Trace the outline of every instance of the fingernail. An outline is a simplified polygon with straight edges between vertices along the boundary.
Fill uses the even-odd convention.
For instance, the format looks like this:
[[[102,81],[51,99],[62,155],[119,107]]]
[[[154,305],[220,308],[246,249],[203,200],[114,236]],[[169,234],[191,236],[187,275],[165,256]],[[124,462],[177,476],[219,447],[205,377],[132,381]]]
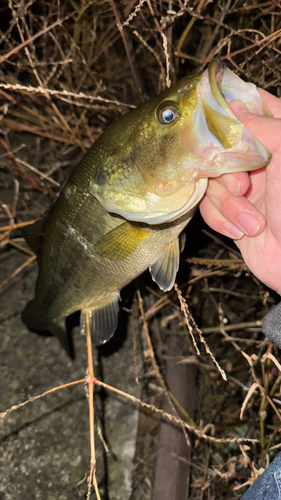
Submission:
[[[230,222],[228,221],[224,224],[223,229],[223,234],[233,239],[239,239],[243,237],[244,235],[244,233],[233,224]]]
[[[245,232],[248,236],[252,236],[256,234],[260,228],[260,223],[258,219],[256,217],[249,213],[241,213],[238,217],[238,221],[240,225],[241,225]]]

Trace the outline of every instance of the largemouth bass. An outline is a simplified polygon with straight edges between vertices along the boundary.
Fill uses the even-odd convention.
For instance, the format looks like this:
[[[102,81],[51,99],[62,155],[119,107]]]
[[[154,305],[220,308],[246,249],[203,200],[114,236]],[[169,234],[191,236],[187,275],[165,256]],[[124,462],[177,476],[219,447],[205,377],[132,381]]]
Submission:
[[[254,85],[243,81],[226,67],[220,60],[216,59],[200,74],[183,78],[172,87],[119,119],[109,127],[84,156],[68,177],[57,198],[39,221],[24,230],[25,239],[38,256],[39,272],[35,289],[35,297],[26,307],[22,315],[23,322],[33,331],[54,333],[65,346],[65,318],[80,309],[82,325],[85,320],[85,310],[90,311],[92,340],[96,346],[110,340],[117,326],[118,310],[121,289],[148,268],[154,281],[166,292],[173,287],[179,266],[180,245],[179,237],[193,215],[206,190],[209,177],[216,177],[227,172],[247,171],[267,166],[271,155],[234,115],[228,104],[232,99],[239,99],[251,110],[258,114],[271,115]]]

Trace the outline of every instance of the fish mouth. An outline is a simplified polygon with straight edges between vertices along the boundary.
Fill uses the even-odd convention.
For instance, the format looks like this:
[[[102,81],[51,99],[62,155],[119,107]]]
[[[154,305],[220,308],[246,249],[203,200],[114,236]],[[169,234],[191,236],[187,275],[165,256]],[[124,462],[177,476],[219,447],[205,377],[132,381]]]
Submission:
[[[189,126],[189,130],[193,128],[195,132],[191,133],[183,130],[183,146],[184,150],[204,160],[194,174],[194,179],[204,177],[217,177],[225,173],[231,173],[258,169],[267,165],[271,158],[271,154],[247,129],[229,107],[229,103],[233,100],[239,100],[244,103],[248,110],[258,115],[270,115],[270,114],[255,85],[242,80],[225,65],[220,58],[215,58],[201,75],[196,87],[197,99],[192,118],[192,127]]]
[[[229,109],[227,105],[229,103],[228,94],[224,95],[224,91],[222,81],[223,83],[223,78],[225,73],[228,68],[223,62],[221,58],[217,57],[208,65],[208,72],[209,80],[212,90],[213,94],[218,102],[228,114]]]
[[[228,106],[229,103],[233,100],[239,100],[243,102],[251,112],[256,114],[272,116],[270,111],[260,96],[255,85],[251,83],[242,80],[226,66],[220,57],[215,57],[208,67],[208,75],[211,88],[214,95],[221,107],[231,116],[235,116]]]

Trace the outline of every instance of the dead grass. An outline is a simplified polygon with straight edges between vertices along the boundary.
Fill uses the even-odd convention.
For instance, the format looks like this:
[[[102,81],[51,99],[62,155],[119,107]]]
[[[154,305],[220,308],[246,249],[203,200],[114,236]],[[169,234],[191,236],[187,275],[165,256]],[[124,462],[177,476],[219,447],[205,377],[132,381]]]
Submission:
[[[81,156],[114,119],[170,85],[186,73],[202,69],[217,53],[242,77],[281,97],[281,20],[280,1],[192,1],[158,2],[150,0],[134,2],[108,0],[70,2],[9,0],[1,6],[0,42],[0,221],[2,228],[0,243],[3,252],[11,245],[20,253],[27,250],[16,229],[27,221],[38,218],[54,196],[59,184]],[[150,339],[149,324],[156,317],[161,327],[161,343],[165,346],[166,335],[188,335],[175,291],[163,296],[156,288],[141,291],[154,294],[154,304],[145,311],[138,291],[140,312],[146,333],[148,355],[154,371],[156,385],[162,389],[171,402],[171,414],[121,392],[123,396],[177,423],[186,432],[191,432],[194,450],[191,468],[190,499],[240,498],[244,486],[250,484],[280,449],[280,385],[281,375],[277,347],[263,339],[260,321],[276,299],[251,275],[237,254],[221,240],[196,234],[208,244],[205,249],[196,243],[193,257],[186,252],[179,285],[183,311],[185,299],[202,332],[198,344],[207,343],[207,352],[190,344],[190,357],[183,357],[182,363],[194,363],[198,365],[199,390],[196,414],[192,418],[185,413],[166,386],[164,377],[165,357],[158,362],[154,353],[154,338]],[[29,255],[25,262],[10,275],[1,277],[0,292],[35,258]],[[192,324],[188,331],[196,336],[196,328]],[[96,384],[104,383],[95,379]]]

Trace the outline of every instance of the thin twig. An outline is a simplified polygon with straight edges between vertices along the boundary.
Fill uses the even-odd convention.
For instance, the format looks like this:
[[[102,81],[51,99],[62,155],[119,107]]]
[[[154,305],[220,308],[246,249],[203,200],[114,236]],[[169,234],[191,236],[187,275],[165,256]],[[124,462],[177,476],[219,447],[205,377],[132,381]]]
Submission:
[[[127,57],[135,85],[138,92],[141,98],[142,98],[142,93],[139,81],[138,80],[134,66],[131,57],[126,37],[123,28],[122,24],[121,24],[117,10],[113,0],[109,0],[115,17],[117,26],[120,32],[121,37],[123,42]]]
[[[14,278],[25,268],[36,259],[36,255],[33,254],[27,261],[20,266],[5,280],[0,284],[0,291],[8,282]]]
[[[242,330],[249,328],[256,328],[260,330],[261,330],[262,323],[261,319],[256,321],[248,322],[244,322],[235,324],[227,325],[224,327],[225,331],[229,331]],[[218,326],[210,327],[206,327],[201,329],[202,334],[209,334],[219,332],[221,331],[221,327],[219,324]],[[187,332],[183,331],[166,331],[163,333],[174,335],[185,336]],[[248,341],[246,340],[251,340],[251,342],[256,342],[255,340],[251,339],[240,339],[241,341],[243,340]],[[196,329],[192,329],[192,333],[194,334],[198,331]],[[221,339],[224,341],[228,341],[230,339]]]
[[[200,339],[200,341],[204,346],[206,351],[210,356],[214,363],[217,367],[223,379],[227,380],[225,372],[219,365],[211,351],[204,338],[201,331],[198,327],[194,319],[189,311],[188,306],[179,289],[175,282],[174,287],[177,293],[181,307],[181,309],[184,314],[188,328],[197,352],[197,354],[200,354],[196,343],[193,334],[193,329],[190,323],[190,319],[191,320]]]
[[[42,94],[46,96],[46,94],[55,97],[62,98],[69,97],[73,98],[72,105],[78,105],[75,101],[78,99],[85,99],[91,102],[97,101],[101,103],[108,104],[112,104],[118,106],[122,106],[134,109],[136,106],[132,104],[123,103],[123,102],[116,100],[104,98],[100,96],[94,96],[85,94],[82,92],[76,93],[65,90],[61,90],[51,89],[44,87],[39,86],[37,87],[21,85],[22,84],[13,84],[0,82],[0,87],[8,90],[12,90],[20,92],[25,92],[35,94]]]
[[[90,324],[90,313],[87,309],[81,312],[85,317],[86,335],[87,344],[88,364],[89,377],[87,379],[89,391],[89,415],[90,437],[91,460],[90,469],[90,473],[88,481],[88,485],[87,500],[91,499],[90,498],[91,492],[91,486],[93,483],[97,499],[100,500],[100,496],[97,483],[96,476],[96,468],[95,447],[94,424],[94,388],[95,382],[93,362],[92,345],[91,339]]]
[[[46,396],[47,395],[62,389],[76,385],[83,383],[85,383],[87,379],[83,377],[83,379],[78,380],[58,386],[55,387],[48,390],[44,392],[39,395],[30,397],[29,399],[17,405],[14,405],[0,414],[0,417],[3,419],[10,413],[23,407],[30,403]]]
[[[62,19],[59,19],[49,26],[40,31],[31,37],[15,47],[10,51],[4,55],[0,56],[0,64],[8,59],[13,55],[18,52],[29,44],[33,42],[38,38],[54,28],[59,25],[60,26],[68,19],[73,16],[74,13],[72,13]]]
[[[34,224],[34,223],[38,221],[40,219],[36,219],[29,221],[25,222],[17,223],[19,224],[14,224],[6,226],[4,226],[0,227],[0,231],[11,231],[15,229],[23,227]]]
[[[32,402],[58,390],[75,385],[85,383],[92,383],[119,395],[148,410],[158,414],[170,421],[193,432],[197,437],[213,443],[258,443],[258,439],[246,438],[241,437],[233,438],[217,438],[213,436],[206,435],[201,429],[197,429],[181,419],[143,401],[127,393],[96,379],[90,380],[89,376],[85,378],[55,387],[37,396],[31,397],[26,401],[17,405],[15,405],[0,414],[0,417],[4,418],[8,414]]]
[[[143,307],[143,303],[141,295],[138,289],[137,293],[141,315],[142,320],[147,342],[150,359],[155,373],[156,378],[162,387],[168,400],[172,406],[172,408],[176,408],[186,419],[190,424],[196,428],[197,426],[188,413],[182,406],[173,394],[167,387],[161,373],[155,357],[154,352],[149,333],[147,324],[144,313]]]

